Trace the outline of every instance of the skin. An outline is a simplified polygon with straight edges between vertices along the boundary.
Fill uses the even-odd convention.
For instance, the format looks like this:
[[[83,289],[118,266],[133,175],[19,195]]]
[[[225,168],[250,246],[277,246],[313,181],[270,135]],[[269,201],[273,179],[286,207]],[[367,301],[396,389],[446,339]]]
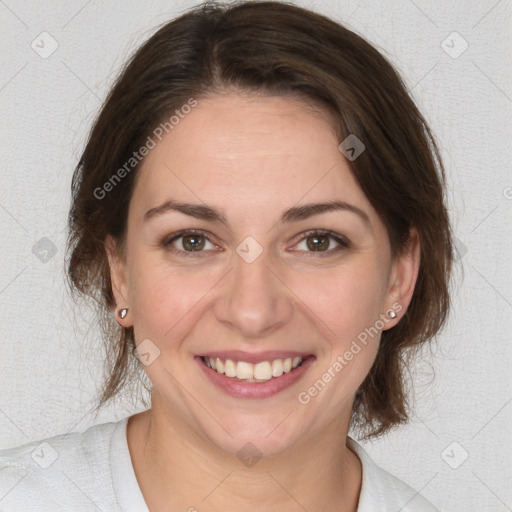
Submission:
[[[408,251],[393,261],[386,228],[353,177],[326,113],[293,99],[231,93],[200,99],[197,106],[148,154],[138,176],[130,204],[126,242],[121,251],[110,238],[106,243],[117,306],[130,308],[121,325],[134,328],[137,345],[148,337],[161,353],[145,370],[153,384],[151,410],[130,417],[126,434],[137,480],[150,510],[245,510],[249,511],[356,510],[361,486],[361,463],[346,445],[353,395],[369,371],[377,353],[380,335],[374,336],[306,406],[296,398],[318,380],[357,337],[397,304],[401,306],[396,319],[386,319],[384,330],[394,326],[406,310],[414,289],[419,267],[419,241],[414,231]],[[213,349],[255,352],[270,350],[295,350],[315,355],[315,361],[299,381],[274,396],[263,399],[233,398],[209,382],[193,356]],[[365,211],[369,223],[350,211],[329,211],[287,224],[277,223],[283,211],[296,205],[342,200]],[[223,212],[230,226],[171,210],[144,221],[145,212],[171,199],[184,203],[205,204]],[[181,254],[174,254],[161,243],[184,228],[205,231],[203,252],[185,251],[183,237],[168,244]],[[319,238],[324,251],[315,251],[306,232],[315,229],[329,230],[350,240],[346,249],[331,238]],[[264,250],[254,262],[248,264],[235,250],[248,235],[254,238]],[[250,440],[263,457],[251,468],[245,467],[235,454]]]

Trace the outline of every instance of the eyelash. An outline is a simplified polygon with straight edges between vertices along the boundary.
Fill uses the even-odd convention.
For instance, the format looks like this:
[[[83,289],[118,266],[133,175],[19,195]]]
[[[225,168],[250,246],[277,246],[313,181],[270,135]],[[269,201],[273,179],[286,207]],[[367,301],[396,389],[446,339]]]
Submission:
[[[314,236],[325,236],[333,240],[340,245],[336,248],[325,251],[305,251],[307,252],[300,257],[314,257],[312,258],[330,256],[350,247],[350,243],[346,238],[342,236],[327,230],[311,230],[304,233],[304,236],[294,245],[297,245],[303,241]],[[174,234],[170,238],[167,237],[162,240],[161,245],[164,249],[179,256],[190,257],[202,257],[201,253],[207,252],[205,251],[186,251],[177,249],[171,245],[174,241],[189,235],[195,235],[204,236],[209,243],[214,243],[209,238],[206,232],[199,230],[184,230]]]

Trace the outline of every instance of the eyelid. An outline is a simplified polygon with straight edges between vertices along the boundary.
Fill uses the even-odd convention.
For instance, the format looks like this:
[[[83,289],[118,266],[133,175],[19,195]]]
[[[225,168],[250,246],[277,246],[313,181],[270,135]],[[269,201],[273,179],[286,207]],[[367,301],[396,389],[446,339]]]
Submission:
[[[304,256],[309,257],[316,257],[329,256],[339,252],[341,250],[348,249],[351,245],[349,241],[346,237],[342,235],[328,230],[322,229],[314,229],[301,233],[300,238],[295,244],[294,247],[305,240],[310,237],[317,236],[324,236],[328,238],[332,239],[339,245],[333,249],[329,249],[325,251],[300,251],[298,252],[305,253]]]
[[[339,244],[336,248],[325,251],[298,251],[312,257],[318,256],[320,257],[334,254],[341,250],[349,248],[351,244],[347,238],[340,234],[324,229],[313,229],[300,233],[300,237],[294,245],[294,247],[308,238],[314,236],[325,236],[332,239]],[[204,236],[206,240],[218,247],[218,244],[212,240],[213,235],[206,231],[198,229],[185,229],[172,234],[163,238],[160,244],[165,249],[176,254],[181,255],[194,257],[201,256],[201,253],[210,252],[212,250],[192,251],[185,251],[172,246],[172,242],[189,235],[197,235]]]
[[[163,238],[160,244],[164,249],[168,251],[181,256],[190,257],[194,257],[201,256],[201,253],[209,252],[212,250],[204,251],[206,250],[198,251],[185,251],[172,246],[172,243],[177,240],[186,236],[193,235],[197,235],[204,236],[206,240],[213,244],[213,245],[218,246],[218,244],[212,240],[213,236],[206,231],[198,229],[184,229]]]

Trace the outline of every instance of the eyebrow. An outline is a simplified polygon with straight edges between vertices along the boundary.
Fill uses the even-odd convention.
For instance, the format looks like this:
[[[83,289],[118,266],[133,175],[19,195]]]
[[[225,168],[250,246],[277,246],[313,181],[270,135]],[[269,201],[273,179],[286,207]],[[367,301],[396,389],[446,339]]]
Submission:
[[[363,210],[352,204],[342,201],[330,201],[322,203],[312,203],[292,207],[284,211],[277,224],[296,222],[317,215],[327,212],[336,211],[346,211],[355,214],[371,228],[371,224],[368,214]],[[195,218],[208,221],[219,222],[229,228],[229,223],[223,213],[216,209],[203,204],[194,204],[177,202],[173,200],[168,200],[162,204],[147,211],[144,216],[144,222],[170,211],[176,211]]]

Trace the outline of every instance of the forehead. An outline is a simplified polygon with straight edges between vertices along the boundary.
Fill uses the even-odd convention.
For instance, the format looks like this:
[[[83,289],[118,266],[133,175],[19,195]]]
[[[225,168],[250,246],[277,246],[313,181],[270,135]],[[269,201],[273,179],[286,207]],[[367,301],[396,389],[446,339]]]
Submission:
[[[200,200],[224,209],[253,205],[255,211],[280,205],[280,210],[297,203],[339,199],[372,209],[352,174],[347,162],[338,148],[339,143],[328,113],[296,99],[242,95],[205,97],[168,132],[146,156],[138,176],[133,199],[141,209],[148,209],[171,198],[196,202]]]

